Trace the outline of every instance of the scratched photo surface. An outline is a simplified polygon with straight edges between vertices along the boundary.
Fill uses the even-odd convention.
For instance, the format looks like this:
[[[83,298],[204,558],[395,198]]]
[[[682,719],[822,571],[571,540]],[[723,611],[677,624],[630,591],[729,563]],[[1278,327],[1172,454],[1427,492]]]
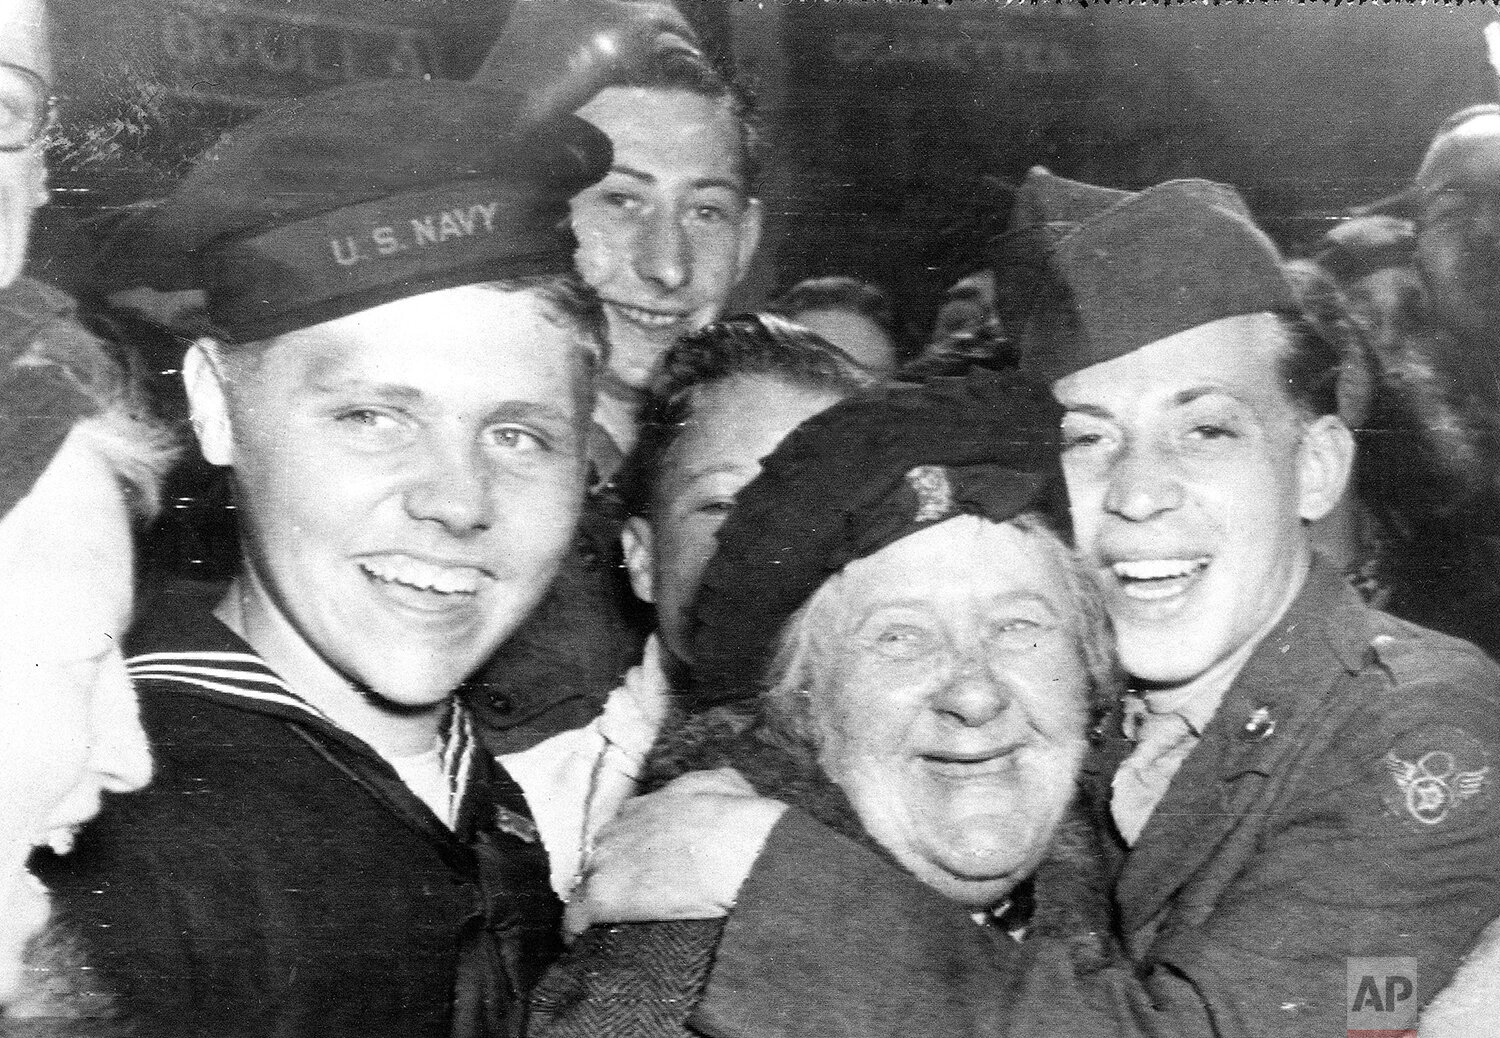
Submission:
[[[1257,221],[1288,257],[1314,257],[1359,209],[1406,190],[1444,120],[1467,106],[1500,101],[1500,73],[1484,32],[1497,15],[1487,6],[1282,4],[1139,6],[1096,3],[1005,4],[978,0],[679,0],[705,46],[754,90],[762,137],[764,235],[726,312],[754,311],[796,281],[819,275],[848,275],[882,287],[891,298],[898,352],[910,357],[942,334],[951,288],[986,265],[985,242],[1005,230],[1015,189],[1038,164],[1063,177],[1132,191],[1176,178],[1204,178],[1235,185]],[[550,0],[49,0],[58,112],[46,146],[52,201],[37,213],[26,272],[79,298],[89,319],[145,381],[159,410],[192,444],[180,372],[184,343],[152,322],[193,299],[117,298],[104,318],[98,250],[132,213],[167,196],[217,136],[271,105],[333,86],[385,79],[469,80],[518,9]],[[189,449],[168,481],[161,516],[137,538],[142,588],[182,578],[227,582],[241,564],[227,477]],[[1390,811],[1428,825],[1482,790],[1480,772],[1415,750],[1390,766]],[[1349,974],[1353,1003],[1395,1003],[1396,970],[1375,959]],[[409,243],[385,225],[365,245],[385,254],[427,241],[413,220]],[[457,214],[467,232],[493,215],[478,203]],[[509,710],[503,695],[478,708]],[[1384,478],[1403,479],[1399,463]]]
[[[751,309],[805,276],[846,273],[890,291],[901,333],[912,347],[928,340],[946,288],[981,266],[982,241],[1005,227],[1011,190],[1033,164],[1087,182],[1135,188],[1179,177],[1203,177],[1235,184],[1262,225],[1290,255],[1308,255],[1350,209],[1390,195],[1408,184],[1437,128],[1456,109],[1497,99],[1497,76],[1487,59],[1482,30],[1492,17],[1481,5],[1372,6],[1286,5],[1131,7],[1097,4],[907,3],[739,3],[704,0],[683,6],[708,47],[754,88],[764,129],[765,237],[729,309]],[[92,254],[130,208],[163,197],[217,135],[270,103],[339,84],[389,77],[466,79],[476,72],[511,16],[513,0],[311,0],[218,3],[211,0],[52,0],[58,122],[48,143],[53,202],[39,215],[28,271],[75,293],[88,290]],[[221,491],[201,473],[186,472],[181,494],[147,551],[165,565],[207,577],[226,576],[235,562]],[[181,414],[172,343],[155,350],[142,348],[169,413]]]

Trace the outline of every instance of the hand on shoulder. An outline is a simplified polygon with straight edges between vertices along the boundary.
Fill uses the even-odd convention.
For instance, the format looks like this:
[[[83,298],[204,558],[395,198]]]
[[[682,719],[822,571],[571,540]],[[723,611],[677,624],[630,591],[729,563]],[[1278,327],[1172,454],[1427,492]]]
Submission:
[[[583,878],[567,908],[565,924],[570,935],[580,933],[590,925],[617,922],[710,918],[727,915],[770,833],[787,806],[759,796],[738,773],[728,768],[684,775],[656,792],[628,801],[617,817],[600,833],[587,857]]]

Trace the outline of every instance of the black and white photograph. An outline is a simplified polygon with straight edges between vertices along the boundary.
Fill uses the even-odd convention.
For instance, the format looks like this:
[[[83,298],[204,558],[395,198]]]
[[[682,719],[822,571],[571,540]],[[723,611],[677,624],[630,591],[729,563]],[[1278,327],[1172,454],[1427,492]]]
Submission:
[[[0,1038],[1485,1038],[1500,1034],[1500,6],[1396,0],[0,0]]]

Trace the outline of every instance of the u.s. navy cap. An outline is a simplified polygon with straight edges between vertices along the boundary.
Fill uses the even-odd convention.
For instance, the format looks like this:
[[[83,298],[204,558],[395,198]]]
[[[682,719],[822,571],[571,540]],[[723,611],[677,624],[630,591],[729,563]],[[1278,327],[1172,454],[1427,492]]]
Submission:
[[[1232,187],[1204,180],[1172,180],[1135,193],[1070,181],[1036,166],[1019,189],[1010,231],[994,240],[991,251],[997,286],[997,312],[1005,333],[1017,344],[1023,370],[1050,381],[1129,353],[1158,340],[1222,318],[1265,311],[1280,312],[1297,309],[1294,293],[1283,271],[1283,258],[1270,238],[1256,226],[1243,200]]]
[[[202,289],[213,326],[238,341],[259,340],[419,293],[507,276],[571,272],[576,244],[568,225],[568,199],[606,173],[613,155],[607,137],[587,123],[569,115],[521,128],[517,124],[519,96],[470,84],[401,80],[348,85],[277,105],[229,131],[209,149],[166,201],[125,222],[109,245],[105,264],[115,288]]]

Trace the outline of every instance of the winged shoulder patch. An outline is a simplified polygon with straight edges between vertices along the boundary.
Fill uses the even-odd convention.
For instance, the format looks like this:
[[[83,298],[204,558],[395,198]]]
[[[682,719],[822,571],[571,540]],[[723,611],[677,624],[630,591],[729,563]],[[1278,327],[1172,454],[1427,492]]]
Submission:
[[[1489,799],[1493,781],[1488,754],[1482,744],[1466,732],[1446,728],[1422,733],[1421,737],[1408,736],[1384,755],[1382,762],[1389,784],[1383,797],[1387,811],[1420,828],[1430,828],[1444,825],[1474,806]]]

